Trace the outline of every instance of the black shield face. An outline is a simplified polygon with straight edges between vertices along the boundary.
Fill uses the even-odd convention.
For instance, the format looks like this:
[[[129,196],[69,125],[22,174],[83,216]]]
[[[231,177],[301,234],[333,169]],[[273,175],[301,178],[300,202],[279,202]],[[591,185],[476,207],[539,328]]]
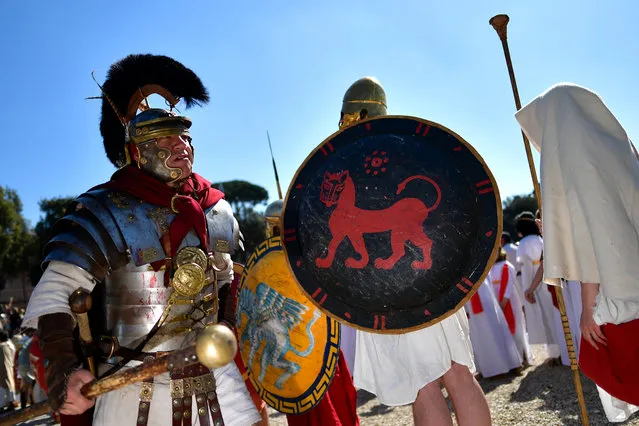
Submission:
[[[283,240],[289,264],[297,280],[316,305],[326,313],[359,328],[384,333],[395,333],[423,327],[438,322],[461,307],[483,281],[498,246],[501,233],[501,207],[496,183],[484,162],[469,144],[443,126],[417,118],[387,116],[366,121],[337,133],[322,143],[307,159],[298,171],[288,192],[283,215]]]

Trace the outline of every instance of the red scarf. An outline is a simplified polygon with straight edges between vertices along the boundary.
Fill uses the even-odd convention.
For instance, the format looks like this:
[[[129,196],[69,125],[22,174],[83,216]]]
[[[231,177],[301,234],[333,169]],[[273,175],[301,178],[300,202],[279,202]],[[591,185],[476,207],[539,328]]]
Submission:
[[[225,196],[222,192],[211,187],[211,183],[194,173],[182,183],[179,188],[172,188],[136,167],[129,165],[115,172],[110,181],[96,187],[93,189],[106,188],[125,192],[146,202],[171,209],[175,214],[175,208],[178,213],[170,225],[169,229],[170,253],[166,254],[173,258],[184,238],[190,229],[194,229],[204,251],[208,253],[208,241],[207,224],[204,210],[215,204]]]
[[[504,315],[508,325],[511,334],[515,334],[516,325],[514,317],[514,313],[512,307],[510,299],[505,306],[503,310]],[[499,293],[499,299],[500,304],[503,301],[509,280],[509,270],[508,265],[509,264],[505,263],[502,270],[501,281]]]

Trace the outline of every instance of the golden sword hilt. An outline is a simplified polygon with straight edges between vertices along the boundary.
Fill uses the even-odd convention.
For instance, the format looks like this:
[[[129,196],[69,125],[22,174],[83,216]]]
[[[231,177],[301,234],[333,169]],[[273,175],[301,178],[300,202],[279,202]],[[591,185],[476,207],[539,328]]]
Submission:
[[[76,318],[78,324],[80,340],[84,349],[88,351],[89,356],[85,354],[89,369],[94,376],[96,376],[96,369],[94,359],[91,355],[91,348],[93,341],[88,316],[88,312],[92,306],[92,297],[89,291],[83,288],[78,288],[69,296],[69,305]]]

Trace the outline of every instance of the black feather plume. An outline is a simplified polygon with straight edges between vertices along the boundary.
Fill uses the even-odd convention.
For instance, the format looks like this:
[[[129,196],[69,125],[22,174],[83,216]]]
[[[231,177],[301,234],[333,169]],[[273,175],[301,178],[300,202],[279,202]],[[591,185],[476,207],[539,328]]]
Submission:
[[[125,161],[125,131],[120,120],[106,97],[107,95],[122,116],[126,115],[129,103],[132,97],[141,87],[151,84],[159,85],[167,90],[174,96],[184,101],[187,108],[207,103],[209,98],[208,92],[197,75],[191,70],[168,56],[145,54],[137,54],[128,56],[112,65],[102,88],[103,92],[102,111],[100,128],[106,153],[110,161],[118,167],[123,165]]]

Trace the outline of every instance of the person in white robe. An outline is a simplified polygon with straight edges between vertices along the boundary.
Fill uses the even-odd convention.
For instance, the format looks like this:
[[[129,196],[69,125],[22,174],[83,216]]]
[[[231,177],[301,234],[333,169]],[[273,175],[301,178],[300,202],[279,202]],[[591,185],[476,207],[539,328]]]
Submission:
[[[514,266],[516,266],[517,260],[517,247],[512,241],[512,237],[510,233],[504,230],[501,237],[501,246],[505,251],[507,256],[507,260]]]
[[[504,249],[499,254],[496,262],[489,272],[495,295],[507,321],[512,335],[515,341],[519,353],[528,364],[532,363],[532,353],[530,348],[524,315],[522,300],[516,289],[516,284],[517,280],[515,267],[506,259],[507,255]],[[510,325],[510,320],[514,323]]]
[[[474,296],[466,303],[465,308],[469,316],[470,336],[478,372],[485,378],[507,373],[511,370],[522,366],[523,358],[510,331],[504,315],[495,294],[491,283],[492,277],[490,272]]]
[[[535,292],[536,303],[531,303],[527,299],[524,303],[524,309],[529,340],[529,344],[545,344],[548,358],[556,359],[560,356],[559,347],[554,334],[552,301],[550,293],[545,289],[538,288]],[[521,283],[525,293],[529,288],[540,264],[543,250],[543,242],[533,214],[529,212],[522,212],[517,218],[516,227],[521,238],[518,248],[518,260],[521,266]]]
[[[627,133],[599,96],[589,89],[571,83],[564,83],[551,87],[515,114],[520,126],[541,155],[541,190],[545,239],[544,281],[555,285],[561,278],[582,282],[582,299],[580,365],[583,371],[596,382],[609,421],[623,421],[638,410],[639,392],[639,367],[633,355],[639,346],[637,334],[639,323],[639,202],[639,159]],[[611,395],[603,388],[615,393],[619,398]]]

